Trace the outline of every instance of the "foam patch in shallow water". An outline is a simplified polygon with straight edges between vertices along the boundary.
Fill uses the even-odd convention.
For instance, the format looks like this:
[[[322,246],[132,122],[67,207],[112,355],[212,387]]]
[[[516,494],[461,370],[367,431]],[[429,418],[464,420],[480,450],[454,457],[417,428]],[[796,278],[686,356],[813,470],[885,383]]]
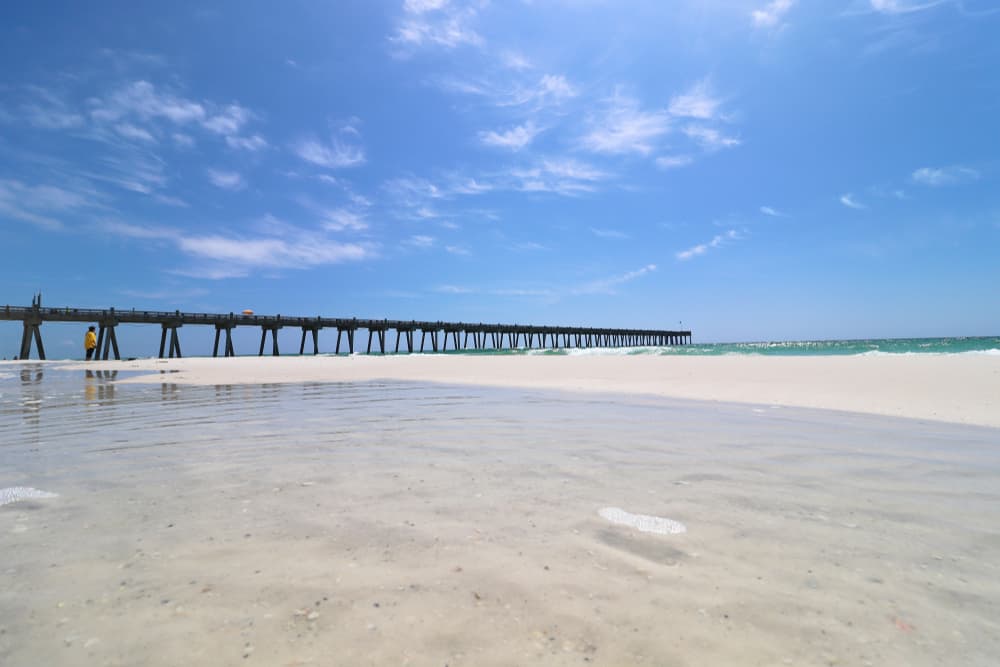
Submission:
[[[58,494],[39,490],[31,487],[19,487],[11,487],[0,489],[0,506],[24,500],[51,498],[57,497]]]
[[[629,526],[643,532],[662,534],[677,534],[686,532],[686,526],[680,522],[666,518],[637,514],[632,514],[619,508],[608,507],[602,509],[598,512],[601,517],[613,523]]]

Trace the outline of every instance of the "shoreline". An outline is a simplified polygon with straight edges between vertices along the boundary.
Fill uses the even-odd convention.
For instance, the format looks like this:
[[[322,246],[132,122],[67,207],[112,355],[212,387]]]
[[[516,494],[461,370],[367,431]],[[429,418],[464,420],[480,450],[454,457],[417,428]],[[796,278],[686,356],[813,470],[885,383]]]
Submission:
[[[213,385],[392,380],[601,393],[636,394],[708,401],[823,409],[1000,428],[1000,356],[984,355],[819,356],[811,357],[711,356],[698,357],[612,356],[519,356],[481,357],[454,355],[419,355],[379,356],[358,355],[345,357],[313,356],[154,359],[88,362],[45,362],[61,370],[109,370],[148,371],[153,374],[119,380],[123,383],[162,383],[159,371],[171,371],[171,384]]]

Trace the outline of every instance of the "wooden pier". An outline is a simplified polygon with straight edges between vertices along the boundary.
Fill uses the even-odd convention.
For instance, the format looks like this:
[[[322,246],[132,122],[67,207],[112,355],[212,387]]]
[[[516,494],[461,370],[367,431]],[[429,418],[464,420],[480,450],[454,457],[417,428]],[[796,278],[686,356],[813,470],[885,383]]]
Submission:
[[[147,324],[161,326],[159,358],[182,357],[178,330],[186,325],[215,326],[213,357],[221,354],[226,357],[235,356],[231,330],[237,327],[256,327],[262,330],[258,355],[264,355],[268,333],[271,337],[271,355],[279,356],[278,331],[286,327],[301,329],[300,355],[305,353],[307,338],[311,339],[312,354],[319,354],[319,332],[323,329],[337,330],[335,353],[340,353],[343,338],[348,353],[355,353],[356,332],[367,331],[366,353],[371,354],[375,343],[377,353],[387,353],[387,332],[396,332],[395,345],[391,352],[398,353],[403,342],[407,353],[424,352],[428,341],[432,352],[501,349],[521,349],[601,348],[643,346],[670,346],[691,344],[691,331],[681,331],[448,322],[380,320],[350,318],[298,317],[236,313],[220,314],[108,309],[54,308],[42,307],[38,296],[30,307],[6,306],[0,308],[0,320],[22,321],[23,329],[19,359],[30,359],[32,347],[36,348],[39,359],[46,359],[40,327],[44,322],[71,322],[97,325],[98,329],[95,359],[121,359],[115,328],[121,324]],[[419,349],[415,345],[415,332],[420,332]]]

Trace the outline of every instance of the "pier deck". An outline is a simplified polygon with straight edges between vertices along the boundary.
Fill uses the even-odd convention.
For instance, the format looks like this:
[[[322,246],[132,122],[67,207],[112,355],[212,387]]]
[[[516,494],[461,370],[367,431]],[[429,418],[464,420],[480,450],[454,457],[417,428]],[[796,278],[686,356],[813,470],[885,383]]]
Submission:
[[[24,327],[19,358],[29,359],[34,342],[39,359],[46,359],[40,328],[44,322],[68,322],[92,324],[99,328],[96,358],[121,359],[115,329],[120,324],[147,324],[161,326],[159,357],[181,357],[179,329],[186,325],[215,326],[214,356],[219,356],[221,341],[223,356],[235,356],[231,333],[235,327],[257,327],[262,331],[258,354],[263,356],[269,332],[272,340],[271,354],[279,356],[278,331],[286,327],[302,329],[299,354],[305,354],[307,338],[311,338],[313,355],[319,353],[319,330],[334,328],[337,332],[335,352],[340,354],[342,338],[346,340],[347,353],[355,353],[356,332],[368,331],[365,353],[372,353],[373,342],[378,353],[387,353],[386,335],[390,330],[396,333],[395,347],[390,352],[399,353],[402,342],[406,352],[423,351],[429,341],[431,352],[445,351],[530,348],[541,349],[642,346],[647,345],[682,345],[691,343],[691,331],[547,326],[456,322],[287,316],[235,313],[221,314],[139,310],[93,309],[65,307],[51,308],[35,303],[30,307],[6,305],[0,308],[0,320],[21,321]],[[414,333],[420,331],[419,350],[415,345]]]

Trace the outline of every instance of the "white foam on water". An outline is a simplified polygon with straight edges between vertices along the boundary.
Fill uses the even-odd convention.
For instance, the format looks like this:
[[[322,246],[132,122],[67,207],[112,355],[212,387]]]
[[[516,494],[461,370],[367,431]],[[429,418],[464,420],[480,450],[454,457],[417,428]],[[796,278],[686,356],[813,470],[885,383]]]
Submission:
[[[671,519],[647,515],[629,513],[619,508],[608,507],[599,510],[598,514],[603,518],[614,523],[628,526],[643,532],[647,532],[659,534],[677,534],[686,532],[686,525]]]
[[[0,506],[24,500],[51,498],[58,497],[58,494],[44,491],[31,487],[19,487],[11,487],[0,489]]]

